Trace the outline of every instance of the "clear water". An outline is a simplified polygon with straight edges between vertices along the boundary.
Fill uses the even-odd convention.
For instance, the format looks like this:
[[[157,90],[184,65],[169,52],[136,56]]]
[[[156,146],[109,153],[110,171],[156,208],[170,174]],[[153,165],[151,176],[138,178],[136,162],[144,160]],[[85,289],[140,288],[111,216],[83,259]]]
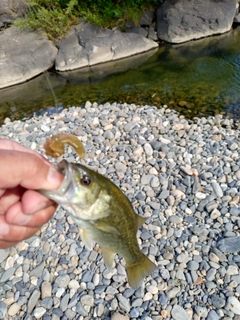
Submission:
[[[161,45],[156,52],[152,51],[126,59],[69,72],[60,73],[48,72],[49,81],[45,74],[23,84],[0,90],[0,122],[7,117],[14,119],[22,118],[43,112],[54,112],[68,106],[83,106],[87,100],[100,103],[109,102],[123,102],[139,104],[153,104],[157,106],[167,104],[189,118],[220,114],[225,114],[229,117],[240,118],[240,29],[235,29],[226,34],[207,38],[178,45]]]

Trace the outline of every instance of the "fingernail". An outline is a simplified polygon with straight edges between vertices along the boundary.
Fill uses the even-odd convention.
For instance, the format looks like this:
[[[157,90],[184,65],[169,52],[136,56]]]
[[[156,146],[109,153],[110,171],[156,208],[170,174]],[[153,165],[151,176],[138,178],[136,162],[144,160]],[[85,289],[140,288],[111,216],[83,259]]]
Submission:
[[[3,222],[1,222],[0,227],[0,238],[2,238],[8,234],[9,232],[9,225]]]
[[[13,223],[17,225],[26,225],[31,219],[31,215],[19,214],[21,215],[18,215],[14,218]]]
[[[60,185],[63,179],[63,177],[61,173],[57,171],[54,167],[50,167],[48,173],[47,179],[48,181],[52,186],[53,187],[57,189]]]

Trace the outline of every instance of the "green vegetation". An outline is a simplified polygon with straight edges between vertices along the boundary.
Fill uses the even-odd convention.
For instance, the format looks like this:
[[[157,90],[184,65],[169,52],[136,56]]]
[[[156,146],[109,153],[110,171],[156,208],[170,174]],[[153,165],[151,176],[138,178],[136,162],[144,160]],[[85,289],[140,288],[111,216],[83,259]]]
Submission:
[[[111,28],[117,26],[124,28],[125,21],[134,21],[137,25],[142,13],[145,8],[154,8],[164,0],[94,0],[96,1],[88,0],[26,0],[29,5],[29,10],[25,17],[25,18],[15,20],[15,25],[20,28],[24,28],[39,29],[45,32],[51,40],[61,39],[67,32],[71,26],[79,23],[79,18],[81,17],[90,22],[102,27],[109,27]]]

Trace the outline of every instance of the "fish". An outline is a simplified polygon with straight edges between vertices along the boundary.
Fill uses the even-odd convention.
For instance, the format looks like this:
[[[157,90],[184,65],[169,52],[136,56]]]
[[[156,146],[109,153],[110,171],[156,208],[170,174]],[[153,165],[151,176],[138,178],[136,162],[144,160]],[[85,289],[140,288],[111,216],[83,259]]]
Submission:
[[[130,201],[124,193],[111,180],[97,172],[81,164],[71,163],[63,159],[58,165],[58,169],[64,176],[63,182],[57,190],[39,190],[40,193],[53,200],[67,211],[79,227],[82,240],[87,247],[91,249],[94,242],[99,243],[105,264],[110,271],[113,265],[115,253],[119,254],[125,259],[127,276],[130,287],[136,289],[140,287],[145,277],[151,274],[156,268],[156,264],[141,252],[137,239],[137,230],[141,227],[145,220],[144,218],[136,214]]]

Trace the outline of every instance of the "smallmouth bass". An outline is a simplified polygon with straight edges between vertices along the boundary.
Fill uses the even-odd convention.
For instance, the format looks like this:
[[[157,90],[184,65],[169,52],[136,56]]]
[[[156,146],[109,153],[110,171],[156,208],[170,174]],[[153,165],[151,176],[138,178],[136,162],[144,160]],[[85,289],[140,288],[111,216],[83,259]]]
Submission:
[[[58,166],[59,170],[64,174],[64,179],[58,190],[39,190],[40,193],[53,200],[69,212],[73,219],[79,226],[82,239],[89,249],[92,247],[92,241],[99,243],[106,266],[111,270],[115,253],[119,253],[126,261],[126,267],[129,285],[133,288],[138,288],[141,284],[144,278],[155,270],[156,265],[141,252],[137,241],[136,234],[139,227],[144,223],[145,219],[136,214],[129,200],[116,185],[107,178],[100,174],[80,164],[75,164],[62,160]]]

